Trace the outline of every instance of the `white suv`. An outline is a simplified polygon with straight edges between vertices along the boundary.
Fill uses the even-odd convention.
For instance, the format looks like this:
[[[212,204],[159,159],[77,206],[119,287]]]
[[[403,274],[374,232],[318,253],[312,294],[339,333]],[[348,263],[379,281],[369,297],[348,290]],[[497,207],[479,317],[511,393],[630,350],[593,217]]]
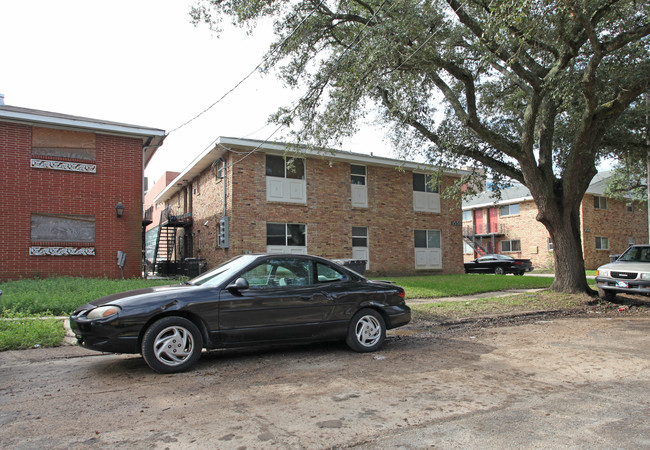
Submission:
[[[613,301],[617,293],[625,293],[646,295],[650,295],[650,245],[635,245],[630,247],[614,262],[599,267],[597,271],[596,281],[598,292],[600,297],[608,301]]]

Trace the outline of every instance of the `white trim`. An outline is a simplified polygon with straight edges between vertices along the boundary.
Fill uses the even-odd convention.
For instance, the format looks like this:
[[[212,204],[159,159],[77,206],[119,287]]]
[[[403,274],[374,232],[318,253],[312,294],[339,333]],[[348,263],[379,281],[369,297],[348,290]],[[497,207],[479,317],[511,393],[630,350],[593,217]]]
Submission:
[[[166,132],[164,130],[148,128],[137,126],[132,126],[125,124],[110,123],[90,120],[83,118],[62,117],[34,112],[28,112],[12,111],[0,108],[0,118],[25,123],[55,125],[67,128],[73,128],[97,130],[118,134],[122,134],[152,137],[153,136],[164,137]]]
[[[462,209],[463,211],[489,207],[501,206],[528,201],[532,201],[534,200],[532,196],[528,196],[526,197],[520,197],[515,199],[503,200],[485,203],[479,204],[475,204],[467,206],[463,206]]]

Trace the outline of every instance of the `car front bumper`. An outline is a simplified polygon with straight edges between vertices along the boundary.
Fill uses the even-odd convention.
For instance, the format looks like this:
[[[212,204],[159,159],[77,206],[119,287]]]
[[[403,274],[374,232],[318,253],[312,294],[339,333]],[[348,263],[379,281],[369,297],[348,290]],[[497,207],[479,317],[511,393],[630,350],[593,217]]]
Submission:
[[[114,319],[93,320],[77,317],[73,315],[70,319],[70,327],[77,339],[77,344],[82,347],[92,350],[103,352],[116,353],[139,353],[140,350],[138,346],[139,334],[138,329],[129,329],[120,326],[119,317]]]
[[[596,288],[615,292],[644,295],[650,295],[650,280],[621,280],[609,277],[598,276],[596,279]]]

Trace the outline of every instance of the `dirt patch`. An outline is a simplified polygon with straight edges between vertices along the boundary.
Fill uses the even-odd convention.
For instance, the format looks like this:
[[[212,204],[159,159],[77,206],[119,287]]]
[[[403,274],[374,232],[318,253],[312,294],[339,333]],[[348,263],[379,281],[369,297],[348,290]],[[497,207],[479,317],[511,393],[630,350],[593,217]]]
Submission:
[[[631,306],[619,312],[616,305],[593,304],[580,309],[512,313],[504,316],[487,316],[471,320],[416,320],[407,327],[390,332],[384,348],[375,354],[356,354],[342,343],[205,352],[194,370],[183,374],[161,375],[152,372],[138,355],[104,355],[74,347],[7,352],[0,353],[0,440],[6,448],[230,448],[237,449],[296,448],[563,447],[644,447],[649,445],[650,316],[644,306]]]

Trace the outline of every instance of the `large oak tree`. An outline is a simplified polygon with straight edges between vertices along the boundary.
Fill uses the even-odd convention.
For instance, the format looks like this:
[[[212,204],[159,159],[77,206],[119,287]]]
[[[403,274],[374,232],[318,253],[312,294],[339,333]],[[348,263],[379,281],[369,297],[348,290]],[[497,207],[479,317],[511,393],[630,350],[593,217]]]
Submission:
[[[286,84],[306,91],[297,103],[280,109],[273,120],[293,126],[295,142],[324,147],[335,145],[356,131],[360,121],[374,108],[391,128],[394,141],[400,148],[422,153],[434,164],[449,166],[472,163],[474,167],[487,169],[490,173],[526,184],[539,208],[537,219],[546,226],[553,242],[556,274],[553,289],[568,292],[587,291],[579,228],[579,206],[601,157],[618,155],[604,145],[609,133],[615,134],[620,119],[650,86],[650,3],[643,0],[199,0],[191,12],[195,23],[208,22],[216,31],[224,18],[253,30],[257,21],[269,17],[274,19],[276,40],[270,44],[264,69],[276,68]]]

